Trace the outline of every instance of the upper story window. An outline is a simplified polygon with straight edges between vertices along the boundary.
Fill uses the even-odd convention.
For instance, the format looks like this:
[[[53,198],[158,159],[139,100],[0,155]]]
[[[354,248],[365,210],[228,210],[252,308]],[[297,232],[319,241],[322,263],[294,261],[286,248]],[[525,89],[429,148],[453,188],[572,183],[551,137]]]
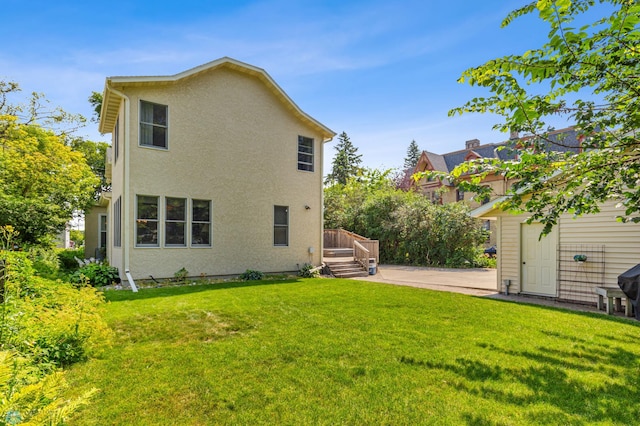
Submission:
[[[302,136],[298,136],[298,170],[314,172],[314,157],[313,140],[314,139]]]
[[[146,146],[162,148],[167,148],[168,120],[168,106],[157,104],[145,101],[140,101],[140,133],[139,142],[140,146]]]

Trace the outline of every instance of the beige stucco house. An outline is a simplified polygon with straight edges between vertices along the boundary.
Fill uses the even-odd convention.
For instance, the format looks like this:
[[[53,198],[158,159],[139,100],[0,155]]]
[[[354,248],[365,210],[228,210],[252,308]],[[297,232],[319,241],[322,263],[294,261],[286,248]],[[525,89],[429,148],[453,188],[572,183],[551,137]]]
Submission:
[[[110,264],[118,268],[123,279],[126,270],[136,279],[173,277],[184,266],[190,276],[214,276],[239,274],[249,269],[271,272],[294,271],[305,263],[320,264],[322,253],[322,193],[323,144],[335,136],[334,132],[301,110],[263,69],[225,57],[171,76],[107,77],[105,86],[99,131],[112,134],[107,170],[112,186],[106,213],[108,232],[106,252]]]
[[[509,283],[509,293],[521,293],[556,298],[560,300],[595,303],[597,299],[594,287],[617,287],[617,276],[640,262],[640,225],[632,223],[623,223],[616,221],[616,216],[622,213],[616,209],[614,201],[604,204],[599,213],[575,218],[568,214],[562,216],[550,234],[540,239],[543,226],[537,223],[527,224],[528,214],[511,214],[494,207],[503,199],[497,199],[471,212],[477,218],[496,220],[497,260],[497,284],[499,290],[504,291]],[[577,254],[586,256],[586,261],[576,261]]]

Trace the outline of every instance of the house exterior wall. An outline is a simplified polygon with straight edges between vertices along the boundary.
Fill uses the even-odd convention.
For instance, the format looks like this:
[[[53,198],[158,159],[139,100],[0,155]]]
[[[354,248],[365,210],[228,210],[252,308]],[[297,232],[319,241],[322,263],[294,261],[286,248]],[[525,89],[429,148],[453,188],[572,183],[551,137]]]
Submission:
[[[579,251],[581,247],[592,247],[605,246],[602,261],[596,255],[582,264],[570,261],[563,264],[559,259],[557,278],[564,273],[572,283],[568,284],[559,283],[557,296],[561,299],[589,303],[595,303],[597,297],[592,289],[601,284],[592,284],[590,280],[597,279],[602,267],[604,286],[617,287],[617,276],[640,262],[640,225],[631,223],[621,223],[614,220],[618,213],[613,202],[602,205],[600,213],[582,216],[574,219],[571,215],[563,215],[556,227],[558,234],[558,244],[563,247],[569,247],[573,250]],[[515,215],[499,213],[496,222],[498,230],[498,288],[504,291],[504,280],[508,279],[512,282],[509,291],[513,293],[521,292],[521,250],[522,244],[520,228],[527,218],[527,214]],[[568,257],[571,259],[574,254],[572,250]]]
[[[266,272],[293,271],[306,262],[320,265],[322,249],[322,174],[323,136],[302,122],[257,78],[228,68],[220,68],[169,85],[133,86],[123,90],[130,102],[130,121],[126,137],[129,147],[121,150],[113,168],[112,204],[121,195],[123,199],[123,249],[113,248],[110,254],[113,263],[122,272],[126,265],[135,279],[170,277],[184,266],[191,276],[240,274],[249,268]],[[211,200],[212,247],[164,247],[164,202],[166,197],[206,200]],[[140,100],[168,105],[168,150],[138,146]],[[138,195],[159,196],[159,247],[135,247],[136,199]],[[273,247],[274,205],[289,207],[289,246]],[[297,171],[298,135],[314,138],[314,172]],[[126,184],[123,166],[127,154],[129,170]]]
[[[107,214],[107,207],[97,206],[93,206],[90,211],[85,214],[85,225],[84,223],[85,231],[85,242],[84,255],[85,259],[89,259],[95,257],[96,251],[99,247],[99,237],[100,233],[99,224],[99,219],[101,214]],[[107,235],[108,239],[109,235]]]
[[[118,111],[118,124],[112,134],[111,168],[111,191],[109,203],[109,214],[108,216],[109,230],[107,250],[107,258],[111,266],[118,268],[121,279],[124,279],[125,263],[123,246],[126,242],[125,223],[126,223],[124,215],[121,216],[120,223],[120,230],[121,246],[114,246],[115,234],[118,228],[116,225],[116,218],[114,214],[114,204],[119,198],[124,212],[127,203],[124,196],[124,184],[125,164],[129,156],[128,150],[126,145],[127,139],[125,133],[130,126],[136,127],[126,118],[126,106],[125,102],[121,102]]]

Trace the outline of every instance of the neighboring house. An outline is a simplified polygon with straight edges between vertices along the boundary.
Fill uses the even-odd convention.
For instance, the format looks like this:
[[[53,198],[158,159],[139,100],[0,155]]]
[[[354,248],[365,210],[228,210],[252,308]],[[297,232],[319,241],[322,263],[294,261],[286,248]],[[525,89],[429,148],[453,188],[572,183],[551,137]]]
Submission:
[[[512,133],[509,141],[481,145],[479,139],[474,139],[466,141],[464,150],[459,150],[443,154],[437,154],[427,151],[423,151],[412,174],[428,171],[433,171],[449,173],[456,167],[465,162],[485,158],[491,158],[505,161],[517,159],[518,152],[517,148],[520,142],[524,142],[532,136],[521,137],[516,133]],[[503,176],[495,175],[489,175],[483,181],[483,185],[490,187],[494,197],[476,200],[473,193],[466,193],[457,188],[450,182],[439,179],[422,178],[418,181],[409,180],[410,185],[418,191],[426,195],[434,202],[442,204],[446,203],[465,202],[469,204],[471,208],[475,208],[505,194],[513,182],[506,180]],[[550,132],[549,137],[555,144],[546,143],[545,149],[559,152],[580,150],[580,142],[574,129],[570,127]],[[483,225],[490,233],[490,238],[486,245],[495,245],[495,225],[486,219]]]
[[[73,248],[73,242],[70,238],[70,225],[71,224],[67,223],[64,229],[57,234],[55,239],[56,247],[66,249]]]
[[[632,223],[622,223],[615,220],[616,216],[623,213],[615,208],[615,203],[611,202],[602,205],[600,213],[575,218],[571,215],[563,215],[550,234],[540,239],[543,226],[538,223],[526,224],[527,214],[511,214],[494,207],[502,198],[473,210],[472,215],[479,218],[495,220],[497,232],[497,273],[498,289],[505,291],[508,282],[510,292],[552,297],[561,300],[594,303],[597,299],[593,288],[600,286],[617,287],[617,276],[640,262],[640,225]],[[586,255],[586,262],[576,261],[576,255]]]
[[[122,277],[128,269],[134,279],[173,277],[183,266],[191,276],[237,275],[249,269],[271,272],[294,271],[305,263],[320,264],[322,260],[323,222],[323,144],[335,136],[334,132],[302,111],[264,70],[229,58],[222,58],[175,75],[142,77],[110,77],[106,79],[99,131],[112,134],[112,145],[108,154],[107,175],[111,180],[111,191],[108,195],[106,253],[109,263],[118,268]]]

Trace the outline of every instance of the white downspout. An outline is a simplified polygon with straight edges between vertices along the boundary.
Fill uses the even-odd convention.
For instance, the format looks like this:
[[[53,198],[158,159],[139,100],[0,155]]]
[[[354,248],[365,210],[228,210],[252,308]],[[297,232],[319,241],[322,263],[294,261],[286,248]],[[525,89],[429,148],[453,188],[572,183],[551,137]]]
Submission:
[[[123,134],[124,158],[124,174],[122,192],[122,202],[123,234],[123,269],[131,287],[134,292],[138,291],[134,281],[130,273],[129,266],[130,239],[131,237],[130,216],[128,213],[129,189],[130,171],[130,125],[131,119],[130,115],[131,111],[129,97],[125,94],[113,88],[109,84],[109,80],[107,80],[107,86],[108,90],[121,97],[124,101],[124,130]]]

